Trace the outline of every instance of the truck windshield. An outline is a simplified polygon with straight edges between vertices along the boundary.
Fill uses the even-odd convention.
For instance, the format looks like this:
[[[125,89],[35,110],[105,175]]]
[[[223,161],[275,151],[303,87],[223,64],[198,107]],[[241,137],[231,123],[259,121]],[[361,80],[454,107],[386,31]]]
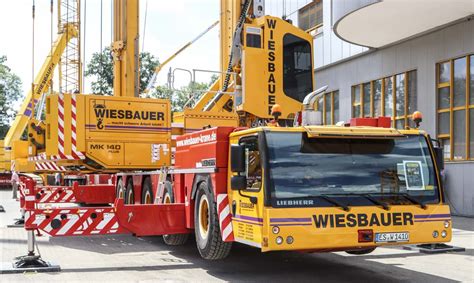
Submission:
[[[267,132],[266,136],[268,148],[271,198],[273,204],[304,204],[313,205],[324,204],[328,205],[328,195],[332,199],[348,205],[365,205],[375,198],[380,199],[390,204],[405,204],[411,200],[411,203],[439,203],[439,195],[436,176],[432,160],[425,137],[417,135],[389,138],[376,139],[372,138],[341,138],[337,137],[325,138],[308,138],[306,133],[295,133]],[[299,199],[315,201],[294,201]]]

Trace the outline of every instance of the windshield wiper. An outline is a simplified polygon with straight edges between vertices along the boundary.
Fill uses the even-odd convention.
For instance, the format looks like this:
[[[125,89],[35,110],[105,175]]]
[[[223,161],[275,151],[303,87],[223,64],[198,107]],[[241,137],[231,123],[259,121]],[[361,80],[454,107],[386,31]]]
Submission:
[[[349,211],[350,210],[348,206],[344,204],[333,198],[326,195],[317,195],[319,196],[315,196],[323,199],[328,202],[333,204],[341,208],[345,211]]]
[[[385,210],[389,210],[389,207],[387,203],[380,201],[374,198],[368,194],[363,194],[359,195],[365,198],[375,204],[380,206]],[[355,195],[357,195],[356,193]]]
[[[415,198],[414,198],[407,193],[399,193],[395,195],[399,195],[403,196],[406,199],[415,204],[416,204],[420,205],[421,208],[426,210],[427,208],[426,204],[423,202]]]
[[[390,208],[388,204],[379,200],[376,199],[369,194],[348,193],[347,193],[343,194],[339,194],[339,195],[358,196],[363,197],[368,200],[374,204],[375,204],[382,207],[385,210],[389,210]]]

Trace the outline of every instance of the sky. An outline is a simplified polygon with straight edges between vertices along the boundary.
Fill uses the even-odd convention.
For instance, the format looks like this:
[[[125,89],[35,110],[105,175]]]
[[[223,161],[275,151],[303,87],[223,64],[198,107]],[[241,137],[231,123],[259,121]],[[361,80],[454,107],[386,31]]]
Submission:
[[[140,46],[144,42],[143,50],[149,52],[162,62],[186,43],[194,38],[219,18],[219,0],[140,0]],[[22,87],[25,93],[30,89],[32,80],[33,45],[32,40],[33,31],[32,8],[33,0],[0,0],[0,56],[6,55],[8,59],[7,64],[21,79],[23,83]],[[83,59],[86,63],[90,60],[93,53],[100,51],[100,38],[102,33],[103,47],[109,46],[111,42],[111,9],[112,0],[82,0],[82,16],[86,18],[82,20],[83,46]],[[168,68],[201,69],[217,71],[219,67],[219,30],[218,25],[172,61],[163,69],[158,78],[157,84],[166,84]],[[36,10],[34,25],[35,32],[34,51],[34,73],[35,77],[49,52],[51,44],[51,23],[50,0],[35,0]],[[58,0],[54,0],[53,23],[53,41],[57,36],[57,4]],[[186,84],[189,80],[185,73],[176,73],[176,87]],[[84,93],[90,93],[90,78],[85,78]],[[208,81],[209,75],[199,75],[197,81]],[[100,27],[101,3],[102,1],[102,32]],[[146,22],[146,30],[144,30],[145,12],[147,13]]]

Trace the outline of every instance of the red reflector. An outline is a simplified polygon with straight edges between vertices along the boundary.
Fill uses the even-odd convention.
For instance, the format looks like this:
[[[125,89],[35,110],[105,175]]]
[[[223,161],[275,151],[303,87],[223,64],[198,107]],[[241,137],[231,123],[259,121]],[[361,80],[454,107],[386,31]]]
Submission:
[[[350,122],[350,126],[353,127],[358,126],[377,127],[390,128],[391,126],[391,118],[389,117],[382,117],[374,118],[368,117],[366,118],[351,118]]]
[[[351,118],[350,123],[350,125],[351,127],[362,126],[377,127],[377,118]]]
[[[358,242],[373,242],[373,231],[372,229],[369,229],[365,230],[358,230]]]
[[[389,128],[391,127],[391,118],[389,117],[378,117],[378,123],[377,125],[378,127]]]
[[[294,126],[301,126],[302,124],[302,112],[300,111],[295,113]]]

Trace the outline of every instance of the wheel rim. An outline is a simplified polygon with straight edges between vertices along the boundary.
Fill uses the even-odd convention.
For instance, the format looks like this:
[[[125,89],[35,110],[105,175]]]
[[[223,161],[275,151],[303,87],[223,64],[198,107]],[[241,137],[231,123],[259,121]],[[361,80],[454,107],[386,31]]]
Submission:
[[[121,179],[118,183],[118,193],[117,197],[121,199],[124,198],[124,187],[122,182]]]
[[[133,196],[132,190],[130,190],[127,196],[127,203],[129,204],[133,204],[133,200],[132,196]]]
[[[163,203],[167,204],[171,203],[171,197],[169,193],[167,192],[164,197],[163,202]]]
[[[165,192],[165,194],[163,198],[163,204],[170,204],[171,202],[171,197],[169,193],[167,192]],[[166,234],[162,236],[165,238],[170,237],[168,236],[170,235]]]
[[[202,239],[207,239],[209,232],[209,203],[206,195],[203,195],[200,200],[199,207],[199,217],[199,233]]]
[[[152,198],[150,192],[148,190],[145,192],[145,196],[144,203],[147,204],[152,204]]]

